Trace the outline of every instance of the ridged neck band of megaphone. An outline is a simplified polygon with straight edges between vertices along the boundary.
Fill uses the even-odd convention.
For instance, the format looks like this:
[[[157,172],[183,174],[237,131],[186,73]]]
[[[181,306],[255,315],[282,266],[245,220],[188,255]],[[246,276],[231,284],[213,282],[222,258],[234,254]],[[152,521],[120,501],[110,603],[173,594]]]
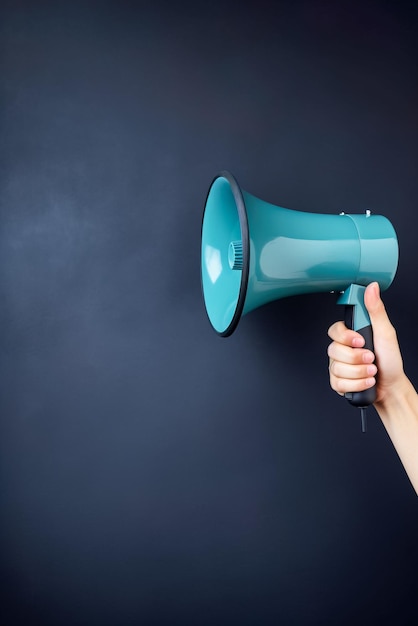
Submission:
[[[202,225],[201,274],[205,307],[212,326],[219,335],[228,336],[234,331],[242,315],[271,301],[295,295],[319,292],[343,292],[353,285],[365,286],[376,280],[383,291],[389,287],[395,275],[398,261],[398,245],[395,230],[387,218],[369,213],[333,215],[295,211],[270,204],[242,190],[233,176],[227,170],[214,177],[207,196]]]

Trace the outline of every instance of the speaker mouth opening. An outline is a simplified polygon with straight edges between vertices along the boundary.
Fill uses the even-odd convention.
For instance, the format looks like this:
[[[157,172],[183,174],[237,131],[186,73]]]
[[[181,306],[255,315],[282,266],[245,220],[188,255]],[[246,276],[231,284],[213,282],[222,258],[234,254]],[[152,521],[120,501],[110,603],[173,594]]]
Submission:
[[[219,336],[225,337],[230,336],[237,327],[243,312],[248,287],[250,263],[250,246],[248,220],[243,194],[234,176],[228,170],[222,170],[212,181],[206,199],[202,222],[202,270],[201,275],[203,295],[207,314],[212,326]],[[228,199],[227,206],[220,207],[212,199],[212,193],[216,193],[220,178],[225,180],[228,186]],[[203,275],[207,273],[207,249],[211,249],[214,275],[207,278]],[[216,246],[205,245],[211,237],[220,240]],[[224,254],[226,261],[223,265],[221,259]],[[234,229],[230,226],[234,222]]]

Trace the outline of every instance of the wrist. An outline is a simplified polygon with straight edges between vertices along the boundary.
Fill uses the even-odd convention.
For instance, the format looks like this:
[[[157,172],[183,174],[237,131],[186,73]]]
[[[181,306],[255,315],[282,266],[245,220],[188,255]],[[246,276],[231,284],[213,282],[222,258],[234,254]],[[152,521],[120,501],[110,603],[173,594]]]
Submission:
[[[418,496],[418,457],[417,452],[418,430],[418,396],[413,386],[405,374],[390,388],[386,388],[381,400],[375,403],[375,407],[407,473]]]
[[[374,406],[382,418],[391,416],[399,414],[400,410],[403,413],[408,412],[412,409],[414,414],[418,406],[418,396],[416,391],[409,379],[403,371],[402,375],[393,383],[385,389],[381,400],[377,401]]]

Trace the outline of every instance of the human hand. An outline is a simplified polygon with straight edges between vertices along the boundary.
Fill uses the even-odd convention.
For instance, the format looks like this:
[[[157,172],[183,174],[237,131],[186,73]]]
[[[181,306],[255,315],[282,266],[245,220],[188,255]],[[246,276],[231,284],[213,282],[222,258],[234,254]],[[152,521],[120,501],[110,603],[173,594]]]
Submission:
[[[376,404],[384,401],[390,393],[404,378],[403,364],[395,329],[388,318],[383,302],[380,297],[379,285],[375,282],[370,284],[365,290],[364,299],[370,318],[373,330],[374,346],[374,353],[364,348],[364,339],[360,334],[347,328],[343,322],[336,322],[329,328],[328,335],[333,340],[328,349],[330,383],[332,388],[341,395],[350,392],[361,391],[376,385]]]

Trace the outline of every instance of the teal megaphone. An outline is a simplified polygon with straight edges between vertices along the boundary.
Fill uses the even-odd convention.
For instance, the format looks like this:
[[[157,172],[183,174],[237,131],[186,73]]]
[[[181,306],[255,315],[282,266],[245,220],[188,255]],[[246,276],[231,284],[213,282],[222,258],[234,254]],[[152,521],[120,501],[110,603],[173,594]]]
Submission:
[[[374,349],[370,320],[363,300],[364,289],[370,282],[377,281],[382,291],[387,289],[394,279],[398,262],[398,244],[395,231],[389,220],[382,216],[369,213],[329,215],[296,211],[276,206],[255,197],[241,189],[236,180],[228,171],[223,171],[213,179],[207,196],[202,224],[201,273],[204,302],[211,325],[220,336],[227,337],[236,329],[241,316],[271,301],[295,295],[319,292],[339,292],[338,303],[346,305],[346,324],[364,336],[367,348]],[[345,394],[351,403],[363,409],[375,401],[375,388],[365,392]],[[363,429],[365,429],[365,414],[362,409]]]

